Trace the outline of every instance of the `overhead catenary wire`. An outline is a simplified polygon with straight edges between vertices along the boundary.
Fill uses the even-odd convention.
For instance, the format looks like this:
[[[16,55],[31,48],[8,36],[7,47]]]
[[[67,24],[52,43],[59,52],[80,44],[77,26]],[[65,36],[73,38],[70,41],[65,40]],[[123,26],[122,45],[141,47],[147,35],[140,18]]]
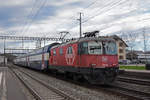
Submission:
[[[100,10],[102,11],[97,13],[97,14],[90,17],[82,22],[83,23],[84,23],[100,15],[101,14],[106,13],[112,9],[113,8],[119,5],[124,3],[125,2],[126,2],[130,0],[125,1],[127,0],[119,0],[119,3],[118,1],[113,3],[114,4],[110,3],[108,4],[102,8],[101,8],[96,11]],[[110,6],[108,10],[106,11],[102,9],[104,9],[109,6]],[[121,3],[121,1],[122,1],[122,2]]]
[[[37,2],[37,0],[35,0],[35,1],[28,15],[26,16],[26,21],[24,21],[24,27],[23,27],[20,35],[23,36],[24,34],[26,34],[25,32],[27,32],[30,27],[30,26],[37,15],[39,11],[44,5],[46,1],[43,2],[43,0],[38,0],[39,2]],[[24,40],[22,40],[22,48],[24,48]],[[29,20],[31,18],[31,20]],[[42,3],[43,2],[43,3]]]
[[[31,20],[34,15],[34,12],[36,12],[36,6],[39,6],[37,5],[41,3],[42,2],[37,2],[37,0],[35,0],[35,1],[32,7],[30,12],[29,13],[26,18],[26,20],[24,24],[24,26],[21,32],[21,36],[22,36],[26,33],[24,33],[26,29],[26,25],[27,27],[30,22],[31,21],[27,19],[30,19],[31,16]],[[24,48],[24,40],[22,40],[22,48]]]
[[[85,20],[81,22],[84,23],[94,18],[100,14],[105,13],[109,11],[113,8],[119,5],[120,4],[125,2],[125,0],[119,0],[119,1],[112,3],[114,2],[110,2],[103,7],[101,9],[101,7],[95,12],[99,12],[98,14],[94,15],[93,15]],[[109,7],[110,8],[106,11],[103,9],[107,8]],[[76,27],[76,25],[74,26],[72,27]],[[100,10],[101,12],[98,11]],[[124,2],[121,2],[122,1]],[[77,26],[78,26],[79,25],[77,25]]]
[[[83,8],[84,9],[86,9],[90,7],[96,3],[96,2],[100,0],[96,0],[90,3],[90,4]],[[66,19],[69,20],[73,20],[74,16],[75,15],[72,16]],[[66,20],[63,21],[59,24],[62,25],[61,23],[64,23]],[[57,24],[56,28],[58,26]],[[76,22],[76,24],[77,24],[77,23]]]
[[[37,0],[35,0],[33,5],[31,9],[27,15],[25,20],[24,21],[23,27],[20,31],[21,35],[24,35],[24,33],[26,29],[26,28],[30,22],[29,18],[30,19],[31,18],[32,20],[32,16],[33,18],[35,11],[36,13],[36,6],[38,6],[38,4],[42,3],[39,1],[38,3]]]
[[[96,2],[100,0],[94,0],[96,1],[92,2],[87,6],[82,9],[86,9],[90,7],[96,3]]]
[[[45,5],[47,1],[48,0],[43,1],[43,2],[40,6],[38,10],[36,12],[32,18],[30,23],[28,25],[25,31],[23,32],[27,32],[30,28],[30,27],[40,12],[40,11]]]
[[[101,14],[105,13],[109,11],[113,8],[116,7],[121,4],[125,2],[127,0],[119,0],[119,1],[112,3],[114,2],[111,2],[107,3],[104,7],[100,7],[96,12],[100,12],[99,13],[91,17],[90,17],[87,19],[81,22],[83,23],[83,24],[88,21],[92,19]],[[77,27],[79,25],[74,25],[71,29],[74,27]],[[107,10],[103,10],[106,8],[107,8]],[[102,12],[97,11],[100,10]]]

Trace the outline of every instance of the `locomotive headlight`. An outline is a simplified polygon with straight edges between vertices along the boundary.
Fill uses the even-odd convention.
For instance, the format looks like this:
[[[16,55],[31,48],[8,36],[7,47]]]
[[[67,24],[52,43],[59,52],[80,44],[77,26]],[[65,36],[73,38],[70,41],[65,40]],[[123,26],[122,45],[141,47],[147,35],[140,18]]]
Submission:
[[[105,56],[102,56],[102,62],[107,62],[108,60],[109,59]]]
[[[113,66],[116,66],[118,64],[113,64]]]
[[[96,66],[96,64],[91,64],[92,66]]]
[[[91,64],[91,67],[95,67],[97,65],[95,64]]]

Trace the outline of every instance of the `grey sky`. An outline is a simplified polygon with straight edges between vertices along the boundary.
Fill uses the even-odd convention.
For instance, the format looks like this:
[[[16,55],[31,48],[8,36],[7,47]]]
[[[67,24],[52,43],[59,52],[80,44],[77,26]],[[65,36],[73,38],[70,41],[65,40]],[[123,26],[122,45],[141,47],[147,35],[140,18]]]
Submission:
[[[68,31],[72,34],[67,37],[78,37],[79,35],[79,27],[77,19],[79,18],[79,12],[83,13],[82,19],[83,17],[83,22],[86,21],[83,24],[83,32],[98,30],[100,30],[100,35],[106,35],[117,34],[119,35],[138,34],[138,35],[137,39],[132,42],[136,41],[135,45],[141,41],[142,39],[142,31],[144,27],[147,30],[145,31],[147,36],[149,35],[150,13],[150,1],[148,0],[0,0],[0,35],[6,35],[29,36],[40,36],[55,37],[59,37],[58,32],[63,31]],[[139,50],[143,50],[143,46],[141,42],[141,45],[135,46],[134,48]],[[25,43],[25,47],[29,48],[32,46],[28,47],[30,42],[26,42],[28,43]],[[21,46],[20,42],[13,45],[16,46]],[[0,44],[2,48],[2,41]],[[147,43],[148,44],[149,43],[149,39]],[[9,47],[9,42],[8,45]]]

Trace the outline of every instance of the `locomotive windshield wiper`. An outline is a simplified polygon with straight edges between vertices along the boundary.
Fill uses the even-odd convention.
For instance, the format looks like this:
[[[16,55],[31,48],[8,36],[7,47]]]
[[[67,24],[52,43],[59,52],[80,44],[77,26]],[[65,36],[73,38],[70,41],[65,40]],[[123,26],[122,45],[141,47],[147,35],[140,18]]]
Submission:
[[[91,47],[90,50],[101,49],[101,47]]]

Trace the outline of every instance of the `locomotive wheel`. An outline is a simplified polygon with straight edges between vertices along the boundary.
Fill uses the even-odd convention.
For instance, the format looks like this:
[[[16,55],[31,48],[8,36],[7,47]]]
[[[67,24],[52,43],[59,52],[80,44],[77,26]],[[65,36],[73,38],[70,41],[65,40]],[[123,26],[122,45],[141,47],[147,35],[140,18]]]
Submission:
[[[78,74],[74,73],[73,75],[73,79],[74,81],[78,81]]]
[[[105,79],[106,79],[105,83],[108,84],[110,84],[115,81],[116,77],[115,76],[109,77],[106,76]]]
[[[106,71],[105,74],[105,80],[106,84],[110,84],[115,81],[117,74],[109,71]]]
[[[73,73],[67,72],[65,74],[66,78],[73,79]]]
[[[89,75],[83,75],[84,80],[86,80],[89,84],[93,84],[92,81],[92,80]]]
[[[101,85],[105,83],[104,81],[104,79],[105,81],[104,76],[102,80],[102,76],[101,78],[99,75],[92,76],[94,75],[84,75],[84,79],[86,79],[89,84],[94,84],[92,85],[100,84],[101,84]]]

